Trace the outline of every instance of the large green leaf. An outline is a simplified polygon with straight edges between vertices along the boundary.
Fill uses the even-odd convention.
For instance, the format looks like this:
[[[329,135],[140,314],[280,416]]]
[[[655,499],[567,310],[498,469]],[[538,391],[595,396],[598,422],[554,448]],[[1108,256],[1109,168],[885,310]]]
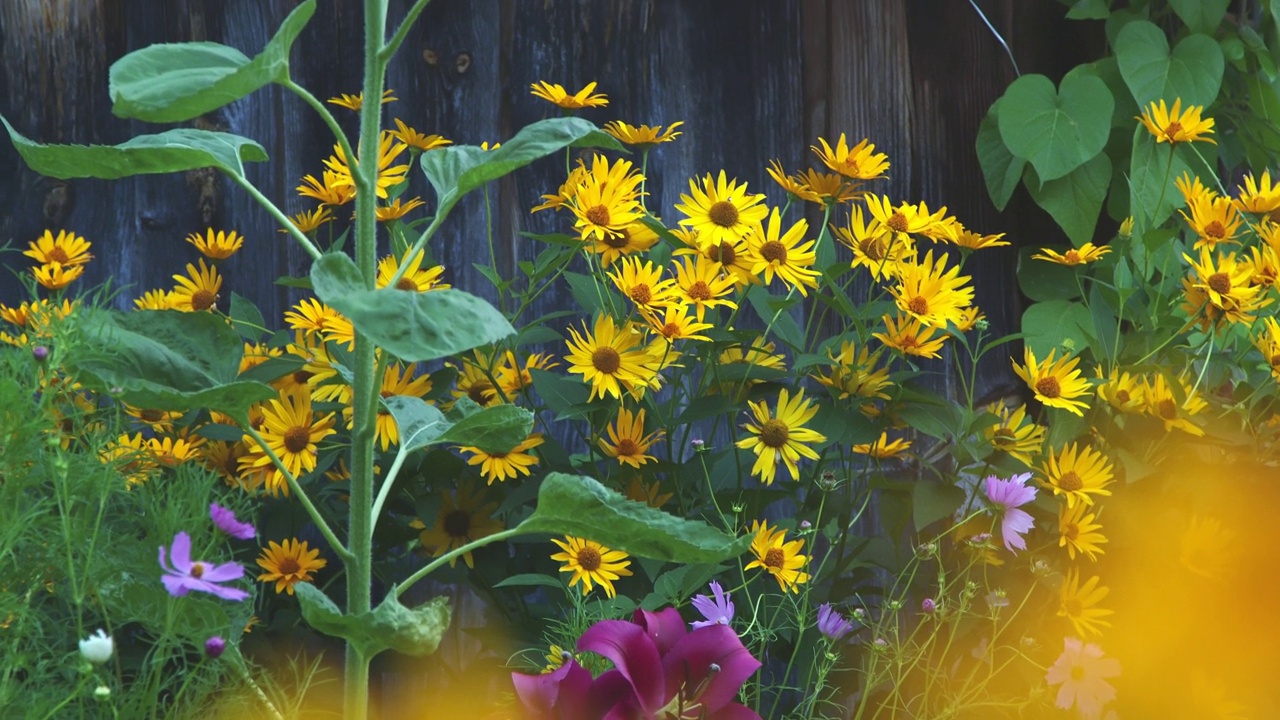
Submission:
[[[1186,157],[1188,153],[1175,145],[1157,143],[1154,137],[1141,126],[1135,130],[1130,168],[1130,213],[1135,222],[1134,232],[1142,233],[1147,229],[1159,226],[1178,208],[1185,204],[1183,196],[1175,187],[1174,179],[1192,171]]]
[[[483,150],[477,146],[452,146],[422,154],[420,162],[423,171],[437,193],[440,213],[447,213],[462,196],[474,189],[508,174],[537,160],[569,147],[602,147],[615,150],[626,150],[616,139],[603,132],[590,122],[579,118],[565,117],[542,120],[529,124],[495,150]]]
[[[1225,61],[1220,47],[1211,36],[1197,33],[1185,37],[1171,51],[1164,31],[1149,21],[1141,20],[1128,23],[1118,34],[1114,45],[1121,74],[1140,107],[1145,108],[1153,101],[1164,100],[1170,107],[1175,100],[1181,98],[1183,107],[1190,105],[1209,106],[1217,98],[1223,76]]]
[[[408,452],[435,443],[453,425],[439,409],[418,397],[410,396],[392,396],[382,400],[383,404],[387,407],[396,423],[400,438],[401,452]]]
[[[0,116],[18,152],[33,170],[45,176],[61,179],[86,178],[114,179],[136,175],[171,173],[207,167],[216,167],[230,174],[244,177],[243,161],[266,161],[266,151],[253,140],[231,134],[183,128],[152,135],[141,135],[116,146],[48,145],[34,142],[17,132],[7,120]]]
[[[1222,20],[1231,0],[1170,0],[1169,4],[1191,31],[1196,32],[1213,34]]]
[[[368,336],[379,346],[408,362],[436,360],[495,342],[516,333],[505,316],[484,299],[459,290],[449,289],[419,293],[390,288],[371,290],[365,288],[355,263],[344,253],[327,254],[312,265],[311,276],[314,289],[319,298],[350,319],[356,330]]]
[[[1100,153],[1106,145],[1114,101],[1105,83],[1095,75],[1079,73],[1064,77],[1059,90],[1055,91],[1052,81],[1042,75],[1024,75],[1009,86],[999,103],[997,111],[999,133],[1012,155],[1027,159],[1035,168],[1042,181],[1054,180],[1069,173]]]
[[[141,311],[122,313],[101,309],[88,309],[80,314],[77,323],[83,351],[68,360],[68,368],[82,382],[125,402],[141,407],[172,411],[206,408],[222,411],[247,425],[247,409],[250,405],[276,396],[276,391],[263,383],[237,379],[243,348],[243,342],[225,319],[210,313],[185,313],[177,311]]]
[[[590,478],[551,472],[540,486],[536,511],[517,527],[521,533],[567,534],[588,539],[637,556],[682,563],[716,563],[740,555],[750,545],[751,537],[734,538],[703,523],[676,517],[627,498]]]
[[[441,438],[441,442],[455,443],[460,445],[477,447],[488,453],[501,453],[508,452],[527,438],[532,429],[534,418],[533,413],[523,408],[508,404],[500,404],[483,409],[460,420],[445,432]]]
[[[1058,357],[1062,355],[1063,340],[1069,340],[1075,355],[1089,347],[1089,337],[1092,333],[1093,319],[1091,313],[1083,303],[1063,300],[1055,300],[1032,304],[1023,314],[1021,325],[1025,343],[1030,347],[1039,359],[1045,357],[1051,350],[1058,349]]]
[[[1004,143],[999,131],[998,122],[998,113],[999,99],[988,111],[980,125],[976,140],[976,150],[987,188],[993,203],[997,209],[1003,210],[1020,182],[1026,161],[1013,155]]]
[[[1091,240],[1111,179],[1111,162],[1105,154],[1099,154],[1065,176],[1054,180],[1038,182],[1032,175],[1034,168],[1028,168],[1028,187],[1035,202],[1050,214],[1075,245],[1079,246]]]
[[[160,123],[185,121],[231,103],[272,82],[287,79],[290,48],[315,11],[315,0],[306,0],[292,11],[261,53],[251,60],[235,48],[213,42],[199,42],[152,45],[126,55],[111,65],[109,73],[109,89],[115,116]]]
[[[928,479],[915,482],[912,493],[912,511],[915,528],[918,532],[936,521],[952,516],[964,503],[966,496],[964,490],[955,486]]]
[[[451,620],[451,607],[448,597],[437,597],[416,608],[407,608],[399,603],[394,592],[387,594],[385,599],[372,611],[352,615],[343,613],[323,592],[309,583],[301,582],[294,586],[304,619],[314,628],[323,634],[345,639],[369,658],[387,648],[412,656],[424,656],[435,652]]]

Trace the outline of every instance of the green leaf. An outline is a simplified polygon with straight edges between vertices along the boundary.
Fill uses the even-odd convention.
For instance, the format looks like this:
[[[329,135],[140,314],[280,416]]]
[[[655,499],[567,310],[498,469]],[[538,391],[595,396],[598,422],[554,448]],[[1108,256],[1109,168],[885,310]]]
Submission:
[[[956,405],[943,402],[922,394],[912,393],[911,401],[902,403],[898,410],[898,416],[906,423],[920,432],[939,439],[950,439],[963,434],[963,411]]]
[[[963,504],[966,496],[964,490],[955,486],[931,480],[920,480],[914,484],[912,495],[912,513],[917,533],[936,521],[952,516]]]
[[[1230,0],[1170,0],[1169,4],[1191,31],[1195,32],[1212,34],[1217,28],[1226,13]]]
[[[481,410],[458,421],[444,433],[440,440],[444,442],[467,446],[475,446],[488,453],[508,452],[527,438],[532,429],[534,417],[530,411],[513,405],[499,404]]]
[[[681,563],[715,563],[741,555],[750,545],[751,537],[734,538],[703,523],[676,517],[631,500],[590,478],[553,472],[547,475],[540,488],[535,512],[517,527],[521,533],[567,534],[592,540],[611,548],[624,551],[636,556]]]
[[[1208,106],[1216,100],[1222,81],[1225,62],[1220,46],[1210,36],[1196,33],[1186,36],[1171,51],[1164,31],[1150,21],[1140,20],[1126,24],[1116,37],[1115,50],[1121,73],[1139,106],[1146,109],[1152,101],[1164,100],[1169,107],[1179,97],[1184,108],[1190,105]]]
[[[599,279],[592,275],[566,271],[564,275],[574,301],[579,306],[590,316],[608,312],[610,303],[609,296],[611,290]]]
[[[1111,166],[1109,158],[1104,154],[1100,154],[1065,176],[1054,180],[1039,182],[1029,176],[1027,184],[1033,198],[1039,206],[1048,212],[1077,247],[1091,240],[1111,179]],[[1029,168],[1028,173],[1034,172],[1034,168]]]
[[[1033,247],[1024,247],[1019,249],[1017,272],[1018,284],[1024,295],[1034,301],[1061,300],[1073,299],[1080,296],[1080,289],[1075,277],[1078,269],[1043,260],[1034,259],[1030,256],[1040,253],[1041,248]],[[1060,252],[1066,249],[1060,246],[1046,246]]]
[[[1185,204],[1185,200],[1174,184],[1174,180],[1185,173],[1192,173],[1184,152],[1177,147],[1159,143],[1140,125],[1134,132],[1133,151],[1130,167],[1130,211],[1135,223],[1133,231],[1140,233],[1160,225],[1178,208]]]
[[[235,48],[211,42],[156,44],[128,54],[112,64],[109,73],[109,89],[115,116],[159,123],[180,122],[194,118],[244,97],[272,82],[280,82],[288,77],[290,48],[315,10],[315,0],[307,0],[293,10],[261,53],[251,60]]]
[[[534,387],[547,407],[555,411],[562,417],[567,413],[588,402],[589,388],[580,380],[567,377],[545,370],[535,368],[530,370]]]
[[[439,409],[418,397],[410,396],[392,396],[381,400],[392,414],[398,428],[402,453],[407,453],[434,443],[453,425]]]
[[[437,597],[416,608],[408,609],[399,603],[394,592],[387,594],[383,602],[371,611],[353,615],[345,614],[321,591],[309,583],[301,582],[294,586],[304,619],[316,630],[327,635],[344,639],[359,649],[368,658],[388,648],[411,656],[424,656],[435,652],[451,620],[450,603],[448,597]]]
[[[354,327],[372,339],[377,345],[408,362],[430,361],[446,357],[497,341],[516,333],[503,314],[482,298],[454,289],[437,290],[421,293],[389,288],[370,290],[365,288],[355,263],[345,254],[327,254],[312,265],[311,276],[317,296],[351,320]]]
[[[804,332],[791,314],[791,309],[801,302],[800,296],[789,299],[784,296],[776,296],[759,286],[751,286],[746,292],[746,296],[762,321],[777,337],[792,348],[800,349],[804,347]]]
[[[1095,20],[1106,19],[1110,13],[1110,9],[1106,0],[1077,0],[1067,12],[1066,17],[1073,20]]]
[[[1052,81],[1042,75],[1024,75],[1011,84],[999,102],[997,114],[1000,135],[1008,149],[1015,156],[1027,159],[1035,168],[1042,181],[1054,180],[1071,172],[1102,151],[1107,140],[1114,101],[1104,82],[1093,74],[1074,74],[1063,78],[1060,89],[1055,91]]]
[[[299,357],[292,355],[286,355],[279,357],[272,357],[246,370],[238,376],[238,380],[249,380],[268,384],[284,376],[297,371],[303,367],[306,361]]]
[[[68,369],[85,384],[120,400],[144,408],[172,411],[206,408],[224,412],[246,425],[248,406],[277,396],[276,391],[262,383],[237,379],[244,344],[225,319],[210,313],[186,313],[178,311],[139,311],[123,313],[101,309],[82,310],[77,321],[83,351],[68,360]]]
[[[558,578],[544,574],[536,573],[524,573],[508,577],[494,585],[494,587],[521,587],[536,586],[558,588],[563,587],[563,582]]]
[[[207,167],[215,167],[231,175],[244,177],[243,161],[259,162],[267,160],[267,154],[261,146],[252,140],[231,134],[184,128],[170,130],[159,134],[138,136],[116,146],[47,145],[34,142],[18,133],[6,119],[0,116],[16,149],[32,170],[43,175],[59,179],[90,178],[115,179],[137,175],[173,173]]]
[[[1023,313],[1021,326],[1025,342],[1040,359],[1046,356],[1051,350],[1058,349],[1061,357],[1063,340],[1069,340],[1073,348],[1072,354],[1080,353],[1089,346],[1089,338],[1092,333],[1092,316],[1083,303],[1062,300],[1035,303]]]
[[[993,203],[997,209],[1003,210],[1007,204],[1021,179],[1026,161],[1013,155],[1005,144],[1000,135],[998,124],[998,113],[999,99],[988,111],[980,125],[976,140],[976,150],[987,188]]]
[[[446,213],[468,192],[569,146],[580,147],[600,147],[616,150],[626,150],[617,140],[597,128],[594,124],[580,118],[564,117],[543,120],[529,124],[495,150],[483,150],[476,146],[451,146],[422,154],[420,162],[423,172],[437,193],[439,205],[438,213]]]
[[[266,326],[265,320],[255,303],[232,291],[229,315],[239,334],[246,339],[255,342],[260,338]]]

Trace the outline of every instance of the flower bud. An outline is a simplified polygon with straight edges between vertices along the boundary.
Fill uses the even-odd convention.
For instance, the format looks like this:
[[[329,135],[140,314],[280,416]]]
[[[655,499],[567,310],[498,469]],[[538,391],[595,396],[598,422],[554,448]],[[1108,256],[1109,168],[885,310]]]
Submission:
[[[932,558],[936,555],[938,548],[937,544],[934,542],[921,543],[916,548],[916,554],[919,559],[923,560]]]
[[[113,639],[106,634],[104,630],[100,629],[87,638],[79,641],[79,648],[82,658],[95,665],[100,665],[108,661],[113,654],[114,646]]]
[[[226,647],[226,642],[221,636],[210,636],[205,643],[205,655],[211,659],[216,659],[222,655]]]
[[[104,685],[100,685],[93,691],[94,698],[99,701],[105,701],[109,699],[111,695],[111,691],[110,688]]]
[[[43,363],[48,357],[50,353],[49,349],[42,345],[37,345],[32,348],[32,354],[37,363]]]
[[[937,609],[937,602],[932,598],[925,598],[922,602],[921,607],[922,611],[927,614],[933,614]]]

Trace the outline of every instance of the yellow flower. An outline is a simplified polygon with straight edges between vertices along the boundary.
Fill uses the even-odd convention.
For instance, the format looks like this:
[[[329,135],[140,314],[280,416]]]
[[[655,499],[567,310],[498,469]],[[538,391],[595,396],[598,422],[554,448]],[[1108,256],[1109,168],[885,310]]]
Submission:
[[[1091,242],[1087,242],[1079,248],[1072,248],[1061,254],[1049,248],[1041,248],[1040,253],[1032,255],[1032,259],[1037,259],[1067,266],[1076,266],[1090,263],[1096,261],[1111,251],[1110,246],[1094,246]]]
[[[750,345],[744,348],[741,344],[733,345],[725,349],[718,355],[717,364],[722,367],[727,365],[744,364],[749,366],[781,371],[786,371],[785,357],[775,352],[776,347],[773,342],[766,342],[763,334],[757,336]],[[722,393],[732,393],[745,390],[764,381],[744,374],[745,380],[729,381],[713,387]]]
[[[675,266],[676,278],[672,293],[686,304],[695,308],[698,321],[704,321],[706,309],[720,306],[736,308],[737,304],[728,298],[736,287],[732,273],[723,273],[723,266],[701,255],[691,258],[685,257]]]
[[[722,169],[716,180],[709,174],[700,182],[690,179],[690,194],[681,194],[679,203],[674,206],[687,217],[678,224],[696,232],[699,246],[704,247],[714,244],[735,243],[745,238],[755,225],[764,220],[768,212],[763,194],[748,194],[746,183],[739,185],[736,180],[728,181]]]
[[[996,451],[1005,453],[1028,466],[1032,464],[1032,456],[1040,451],[1047,430],[1027,417],[1025,403],[1015,408],[1003,403],[988,406],[987,410],[996,414],[1000,421],[984,428],[984,434]]]
[[[408,164],[391,165],[407,149],[407,145],[398,141],[390,132],[383,130],[380,137],[377,158],[377,176],[375,192],[378,198],[387,199],[389,189],[405,181],[409,168]],[[340,145],[334,144],[334,154],[323,161],[327,169],[336,175],[332,185],[336,187],[349,187],[353,198],[355,193],[355,185],[348,162]],[[326,173],[326,185],[330,183]]]
[[[104,465],[113,465],[115,470],[124,478],[129,488],[147,482],[155,473],[157,469],[154,456],[146,450],[146,443],[141,432],[132,436],[125,432],[106,444],[99,453],[99,458]]]
[[[1024,349],[1025,366],[1018,364],[1014,359],[1013,366],[1015,372],[1035,394],[1036,399],[1047,406],[1065,409],[1079,416],[1083,416],[1083,411],[1089,407],[1088,402],[1076,398],[1086,397],[1090,392],[1089,382],[1081,376],[1081,371],[1077,366],[1080,359],[1065,355],[1055,361],[1056,349],[1051,351],[1042,363],[1038,363],[1032,348],[1028,345]]]
[[[1115,409],[1123,413],[1139,413],[1143,411],[1145,404],[1145,384],[1141,376],[1121,371],[1114,367],[1110,374],[1103,383],[1099,384],[1096,389],[1098,396],[1106,401]],[[1100,365],[1097,369],[1098,378],[1102,379],[1102,369]]]
[[[1196,310],[1190,307],[1197,301],[1213,320],[1225,319],[1232,323],[1252,323],[1256,311],[1272,301],[1266,297],[1258,297],[1263,289],[1252,284],[1252,271],[1248,264],[1239,262],[1234,252],[1214,257],[1208,247],[1200,247],[1198,262],[1184,253],[1182,257],[1191,265],[1194,271],[1194,278],[1184,278],[1184,288],[1187,292],[1189,315]]]
[[[508,479],[515,479],[520,475],[529,476],[532,472],[528,469],[539,462],[537,456],[528,451],[543,444],[544,440],[541,433],[533,433],[524,440],[507,452],[488,452],[473,446],[463,446],[456,449],[472,454],[467,460],[468,465],[481,465],[481,474],[491,486],[494,481],[503,482]]]
[[[1256,246],[1248,248],[1251,256],[1243,262],[1249,267],[1251,282],[1255,285],[1265,287],[1274,287],[1280,284],[1280,256],[1273,247],[1265,245],[1260,247]]]
[[[1260,179],[1256,180],[1252,172],[1244,176],[1244,185],[1239,188],[1239,196],[1234,202],[1235,207],[1240,211],[1268,215],[1280,209],[1280,184],[1273,185],[1268,169],[1264,171]]]
[[[801,218],[784,233],[781,232],[781,218],[777,208],[773,208],[766,224],[753,223],[753,232],[746,237],[752,273],[763,278],[766,284],[772,283],[775,275],[787,286],[799,290],[802,296],[807,296],[807,288],[816,288],[821,273],[811,269],[816,260],[813,240],[802,242],[808,228],[807,220]]]
[[[408,126],[399,119],[394,119],[397,129],[389,131],[392,136],[409,147],[421,151],[427,151],[453,144],[453,142],[438,135],[425,135]]]
[[[193,264],[187,263],[187,275],[173,275],[178,284],[171,293],[172,304],[175,309],[198,312],[215,308],[222,284],[222,279],[216,268],[206,265],[204,258],[199,258],[199,269]]]
[[[608,457],[615,458],[621,464],[625,464],[636,468],[657,459],[647,454],[650,448],[666,434],[661,429],[645,436],[645,409],[638,409],[634,415],[627,408],[620,408],[615,422],[607,426],[608,440],[602,437],[598,441],[599,446]]]
[[[809,574],[800,570],[808,563],[808,556],[800,554],[804,544],[803,538],[785,542],[786,531],[779,529],[771,529],[766,521],[753,521],[749,530],[754,536],[750,548],[756,559],[744,566],[744,571],[759,567],[775,578],[783,591],[799,592],[798,585],[807,583],[810,578]]]
[[[1092,635],[1101,635],[1101,627],[1111,627],[1111,622],[1101,619],[1115,613],[1113,611],[1096,607],[1109,593],[1109,588],[1100,586],[1100,577],[1095,575],[1082,585],[1080,583],[1079,571],[1074,568],[1068,570],[1060,591],[1060,605],[1056,616],[1069,619],[1078,635],[1085,637]]]
[[[318,418],[313,414],[310,395],[302,390],[286,391],[263,407],[263,421],[259,431],[267,445],[295,478],[315,469],[317,460],[317,444],[334,433],[335,414],[330,413]],[[250,445],[250,453],[239,460],[242,471],[252,472],[260,468],[271,472],[264,479],[269,492],[274,496],[282,492],[287,496],[290,491],[284,476],[256,440]]]
[[[882,319],[886,327],[885,333],[873,333],[873,336],[889,347],[904,355],[918,356],[928,358],[939,358],[939,352],[948,336],[944,334],[939,334],[939,329],[935,327],[925,326],[916,319],[908,316],[899,315],[896,319],[886,314]]]
[[[1094,503],[1092,495],[1110,496],[1112,492],[1105,488],[1113,479],[1112,466],[1101,453],[1086,446],[1080,448],[1073,442],[1059,453],[1050,452],[1049,457],[1039,469],[1045,483],[1052,491],[1055,496],[1061,495],[1065,497],[1068,507],[1074,507],[1077,502],[1090,506]]]
[[[29,242],[29,249],[21,253],[44,265],[57,263],[69,271],[70,267],[85,265],[94,257],[89,252],[92,243],[72,232],[60,230],[55,238],[47,228],[37,240]]]
[[[411,364],[401,368],[400,363],[391,362],[385,369],[380,388],[380,396],[384,398],[402,396],[422,398],[431,391],[432,385],[429,375],[415,375],[417,364]],[[383,451],[387,451],[390,445],[398,444],[400,439],[398,425],[388,409],[379,403],[376,421],[375,444],[380,446]],[[353,421],[353,408],[349,405],[343,408],[343,415],[349,429]]]
[[[594,155],[589,171],[583,174],[581,182],[574,194],[574,202],[569,206],[576,218],[575,226],[584,242],[593,239],[604,241],[607,237],[618,234],[641,219],[643,213],[639,203],[639,186],[645,178],[637,172],[632,172],[632,162],[620,159],[611,165],[603,155]]]
[[[1280,382],[1280,324],[1275,317],[1266,317],[1264,321],[1264,327],[1258,335],[1252,337],[1253,344],[1261,353],[1271,370],[1272,376]]]
[[[591,384],[590,400],[608,395],[619,399],[623,390],[639,398],[646,388],[658,389],[661,379],[656,367],[657,361],[646,348],[640,347],[641,333],[629,320],[620,329],[609,315],[603,314],[596,318],[593,334],[584,327],[581,335],[572,327],[568,328],[572,339],[566,341],[569,351],[566,359],[569,364],[568,373],[583,375],[583,381]]]
[[[690,306],[678,303],[669,305],[662,310],[663,315],[659,316],[654,312],[645,312],[644,316],[652,329],[669,343],[673,343],[680,340],[710,341],[709,337],[697,333],[715,327],[710,323],[698,322],[688,315]]]
[[[957,324],[962,320],[961,312],[972,304],[975,289],[963,286],[972,278],[968,276],[959,276],[959,266],[946,269],[946,256],[941,253],[934,264],[931,249],[921,263],[905,263],[899,267],[898,285],[891,290],[898,308],[924,325],[932,327],[945,327],[948,323]]]
[[[1006,234],[983,235],[969,230],[958,224],[951,228],[947,238],[958,246],[972,250],[977,250],[995,247],[1010,246],[1010,242],[1001,240]]]
[[[756,457],[751,473],[770,486],[775,479],[778,463],[784,464],[793,480],[799,480],[798,460],[802,457],[817,460],[819,455],[805,443],[826,442],[826,436],[803,426],[817,415],[818,406],[805,399],[802,388],[792,399],[787,389],[780,390],[776,414],[771,412],[767,401],[747,401],[755,422],[748,422],[742,426],[751,436],[738,441],[736,447],[754,452]]]
[[[1097,561],[1097,555],[1105,553],[1099,546],[1108,542],[1107,538],[1100,532],[1101,526],[1095,523],[1096,514],[1087,512],[1090,508],[1083,503],[1072,506],[1064,503],[1059,506],[1059,547],[1066,547],[1071,560],[1075,561],[1077,553],[1089,556],[1090,560]]]
[[[1195,199],[1187,204],[1191,212],[1190,216],[1179,209],[1179,213],[1197,235],[1195,249],[1212,249],[1222,243],[1240,244],[1237,238],[1243,221],[1230,199],[1225,197]]]
[[[318,230],[320,226],[333,220],[333,216],[327,207],[322,206],[313,211],[304,211],[290,218],[290,222],[301,232],[308,235]],[[288,233],[288,229],[281,229],[277,232]]]
[[[886,154],[874,152],[876,147],[866,138],[850,149],[845,136],[842,132],[833,150],[826,140],[820,137],[821,150],[814,145],[810,148],[828,168],[846,177],[857,180],[868,180],[883,177],[890,165]]]
[[[401,198],[397,198],[388,205],[375,207],[375,215],[378,222],[387,222],[400,219],[416,208],[426,204],[419,197],[414,197],[402,203]]]
[[[76,280],[84,273],[84,265],[65,265],[55,261],[32,268],[33,276],[40,285],[50,290],[60,290]]]
[[[817,203],[823,202],[818,194],[808,187],[804,181],[794,176],[788,176],[778,160],[770,160],[770,165],[766,170],[770,177],[785,191],[799,200]]]
[[[422,268],[425,257],[425,250],[418,250],[407,263],[407,269],[396,285],[396,289],[414,292],[425,292],[450,288],[450,284],[440,283],[444,268],[438,265]],[[379,260],[375,282],[376,288],[385,288],[405,261],[409,251],[406,251],[405,255],[398,259],[393,256],[386,256]]]
[[[240,482],[239,459],[248,453],[247,445],[243,442],[211,441],[201,446],[201,457],[205,466],[219,475],[229,487],[239,486]],[[246,491],[252,492],[255,488],[245,488]]]
[[[987,316],[976,306],[971,306],[958,312],[959,319],[954,323],[954,327],[961,332],[968,332],[978,325],[979,321],[985,321]]]
[[[608,267],[618,258],[649,250],[658,242],[659,236],[643,222],[634,222],[615,231],[602,236],[594,235],[586,240],[591,243],[588,249],[601,256],[601,266]]]
[[[305,298],[298,303],[289,311],[284,314],[284,319],[291,329],[302,332],[309,336],[329,330],[333,324],[344,319],[336,310],[314,298]]]
[[[352,95],[342,93],[337,97],[330,98],[326,102],[348,109],[355,111],[359,111],[362,107],[363,101],[363,92]],[[385,104],[398,100],[394,95],[394,91],[390,89],[386,89],[383,94],[381,104]]]
[[[785,191],[801,200],[823,205],[829,202],[838,203],[848,202],[862,195],[857,189],[861,184],[849,182],[843,175],[832,173],[821,173],[811,169],[788,176],[777,160],[771,160],[767,172]]]
[[[664,131],[660,125],[652,127],[645,125],[633,126],[621,121],[610,121],[604,125],[602,129],[611,136],[626,144],[636,146],[643,150],[651,148],[661,143],[670,142],[683,133],[675,129],[683,124],[683,120],[670,124]]]
[[[299,582],[310,582],[313,578],[312,573],[326,567],[327,560],[319,556],[319,549],[310,549],[308,543],[295,538],[284,540],[281,544],[270,540],[268,548],[263,549],[256,562],[265,572],[259,575],[257,579],[267,583],[275,582],[277,595],[285,590],[291,595],[295,594],[294,585]]]
[[[143,296],[134,300],[135,309],[140,310],[168,310],[175,309],[173,296],[171,292],[163,289],[155,289],[145,292]]]
[[[923,201],[917,205],[903,202],[895,208],[887,196],[868,195],[864,200],[869,211],[879,224],[898,234],[922,234],[933,231],[936,225],[942,221],[946,209],[943,208],[936,213],[930,214],[927,206]]]
[[[627,498],[637,502],[641,502],[653,508],[661,508],[673,497],[673,493],[662,493],[659,482],[646,483],[638,476],[633,476],[624,493]]]
[[[883,350],[872,353],[865,344],[860,349],[854,341],[846,340],[841,343],[840,351],[837,355],[828,348],[827,355],[830,365],[829,374],[817,373],[814,378],[820,383],[830,388],[838,399],[856,398],[869,399],[879,398],[888,400],[890,396],[883,390],[892,385],[887,367],[878,367]]]
[[[631,576],[632,572],[628,568],[630,562],[628,554],[622,551],[612,550],[594,541],[566,535],[564,542],[553,538],[552,542],[563,550],[550,556],[552,560],[566,563],[560,568],[560,572],[572,572],[569,587],[582,583],[582,594],[587,595],[595,585],[602,587],[609,598],[615,597],[616,593],[613,582],[624,576]]]
[[[1157,143],[1168,143],[1173,144],[1187,142],[1205,141],[1216,144],[1213,139],[1205,136],[1213,132],[1214,120],[1210,118],[1201,118],[1202,106],[1189,105],[1184,112],[1181,107],[1181,98],[1176,98],[1170,111],[1163,98],[1157,103],[1152,101],[1149,107],[1144,109],[1143,114],[1137,118],[1156,139]]]
[[[346,204],[354,200],[355,194],[354,185],[344,182],[344,175],[326,169],[322,174],[322,182],[311,175],[305,175],[296,190],[302,197],[310,197],[319,201],[322,205],[339,206]],[[301,229],[302,223],[294,222]],[[302,215],[295,219],[302,219]]]
[[[229,232],[219,231],[215,234],[214,230],[210,226],[205,235],[194,233],[187,235],[186,241],[193,245],[207,258],[219,260],[228,258],[242,247],[244,238],[234,231]]]
[[[156,433],[163,433],[172,432],[174,422],[182,417],[182,413],[174,411],[166,411],[149,408],[139,408],[126,403],[124,407],[126,414],[135,419]]]
[[[854,452],[878,459],[885,459],[899,456],[911,447],[911,441],[899,438],[889,441],[886,431],[882,431],[881,435],[872,443],[855,444],[850,448]]]
[[[571,95],[560,85],[540,81],[531,84],[531,94],[554,104],[564,109],[574,110],[589,107],[602,107],[608,105],[607,97],[603,94],[592,94],[597,86],[595,81],[590,82],[580,91]]]
[[[1179,562],[1188,570],[1203,577],[1220,581],[1224,580],[1231,574],[1239,560],[1242,549],[1235,532],[1224,526],[1223,522],[1217,518],[1196,515],[1191,518],[1180,539]]]
[[[587,172],[584,161],[580,157],[555,194],[549,195],[545,194],[541,196],[543,203],[532,208],[531,213],[549,209],[558,210],[567,206],[570,201],[575,197],[578,188],[585,178]]]
[[[900,266],[908,262],[913,262],[916,256],[915,242],[907,235],[893,232],[873,217],[869,223],[865,223],[862,208],[855,205],[852,209],[847,227],[834,227],[835,237],[853,251],[852,268],[866,267],[875,280],[898,277]]]
[[[675,300],[672,291],[674,280],[662,278],[663,268],[649,261],[642,261],[630,258],[624,258],[619,261],[619,267],[607,274],[619,291],[633,302],[637,308],[644,310],[666,307]]]
[[[1117,233],[1120,238],[1127,239],[1131,237],[1132,235],[1134,224],[1134,220],[1132,216],[1127,216],[1120,223]]]
[[[440,557],[475,540],[492,535],[503,530],[504,525],[490,516],[498,508],[495,502],[484,502],[484,492],[465,482],[454,491],[443,493],[436,521],[431,529],[420,532],[419,540],[424,549],[434,557]],[[475,568],[472,552],[465,552],[462,557],[468,568]],[[450,559],[450,566],[455,567],[457,556]]]
[[[147,450],[159,466],[170,468],[174,468],[181,464],[199,457],[199,448],[203,443],[203,438],[195,435],[194,439],[162,437],[153,437],[147,440]]]
[[[1210,202],[1217,197],[1216,191],[1204,185],[1198,176],[1192,176],[1189,172],[1185,172],[1175,180],[1175,185],[1183,197],[1184,201],[1188,206],[1200,202]]]
[[[508,349],[502,357],[495,372],[498,385],[508,397],[512,397],[533,385],[531,370],[548,370],[559,365],[549,354],[533,353],[526,357],[522,366],[513,352]]]
[[[1189,419],[1203,410],[1208,404],[1184,381],[1180,383],[1180,395],[1183,399],[1180,404],[1163,373],[1156,373],[1146,386],[1143,393],[1147,412],[1163,421],[1166,432],[1178,429],[1198,437],[1204,435],[1204,431],[1193,423]]]
[[[501,142],[495,142],[491,144],[486,141],[480,144],[481,150],[486,151],[491,151],[499,149],[501,146]]]

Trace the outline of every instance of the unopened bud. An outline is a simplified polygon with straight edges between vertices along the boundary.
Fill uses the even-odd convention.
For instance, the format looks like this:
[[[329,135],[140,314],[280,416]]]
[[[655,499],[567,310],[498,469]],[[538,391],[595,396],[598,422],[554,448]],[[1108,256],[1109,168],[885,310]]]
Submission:
[[[925,598],[922,602],[921,607],[922,611],[927,614],[931,614],[935,612],[937,608],[936,601],[932,598]]]
[[[37,363],[42,363],[47,360],[50,352],[48,348],[42,345],[37,345],[32,348],[32,354]]]
[[[94,698],[99,701],[105,701],[110,698],[111,694],[110,688],[104,685],[100,685],[93,691]]]

